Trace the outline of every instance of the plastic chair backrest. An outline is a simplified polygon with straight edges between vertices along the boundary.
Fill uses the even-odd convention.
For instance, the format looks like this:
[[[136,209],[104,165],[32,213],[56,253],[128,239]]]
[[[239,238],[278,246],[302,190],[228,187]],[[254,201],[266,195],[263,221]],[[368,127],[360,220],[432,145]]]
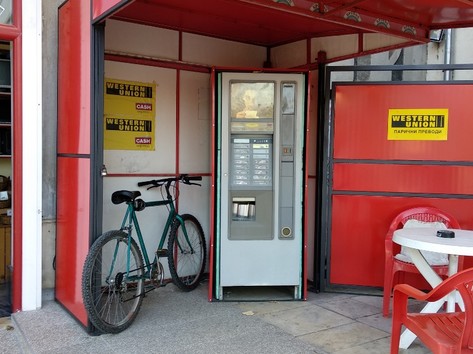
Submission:
[[[437,227],[442,228],[447,228],[460,229],[460,226],[454,217],[434,207],[422,206],[424,207],[416,207],[405,210],[400,213],[393,219],[385,236],[385,267],[384,278],[383,301],[383,316],[389,316],[389,307],[392,287],[394,282],[394,277],[397,272],[419,273],[408,256],[401,253],[401,246],[393,242],[393,233],[398,229],[405,227],[409,220],[419,222],[432,224]],[[436,271],[439,275],[446,276],[448,273],[448,256],[443,254],[433,254],[428,261],[432,266],[436,266]],[[463,268],[463,257],[459,257],[458,265],[460,270]],[[421,251],[427,259],[425,251]]]
[[[398,229],[403,228],[407,221],[412,219],[419,221],[432,223],[436,222],[440,222],[444,224],[447,228],[459,229],[460,226],[454,217],[443,211],[434,207],[416,207],[405,210],[397,215],[391,223],[385,238],[386,245],[389,249],[392,256],[392,239],[394,231]]]
[[[448,278],[427,294],[427,297],[432,294],[432,299],[425,299],[428,301],[435,301],[446,296],[454,290],[458,290],[463,301],[464,305],[464,311],[465,315],[464,326],[462,332],[462,336],[458,345],[458,349],[469,348],[473,348],[473,268],[469,268],[454,275]],[[449,323],[445,323],[446,330],[448,330]],[[429,314],[424,314],[424,316],[429,316]],[[428,331],[428,327],[424,330]],[[459,349],[457,353],[461,353]]]
[[[463,300],[465,307],[465,326],[462,337],[461,342],[461,347],[464,348],[466,347],[473,348],[473,279],[470,278],[469,280],[463,283],[457,287]]]
[[[435,298],[439,299],[447,295],[456,289],[459,292],[464,304],[464,311],[465,315],[464,326],[460,340],[458,344],[459,348],[473,348],[473,268],[469,268],[454,275],[444,281],[428,294],[436,293]],[[444,326],[449,327],[448,323]],[[458,350],[459,354],[462,350]]]

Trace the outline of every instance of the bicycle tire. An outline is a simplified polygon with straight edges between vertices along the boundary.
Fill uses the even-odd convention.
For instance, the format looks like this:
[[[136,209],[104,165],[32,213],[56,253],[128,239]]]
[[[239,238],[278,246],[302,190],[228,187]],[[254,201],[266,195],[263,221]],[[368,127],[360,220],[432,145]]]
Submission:
[[[135,240],[130,238],[130,258],[129,275],[134,278],[128,280],[126,275],[127,269],[128,235],[119,229],[102,234],[93,244],[85,260],[82,276],[82,294],[85,307],[91,323],[99,330],[104,333],[119,333],[129,327],[135,319],[139,311],[144,295],[143,258],[140,250]],[[102,270],[106,270],[111,276],[106,275]],[[116,257],[112,256],[116,249]]]
[[[185,226],[189,239],[188,243],[182,229],[182,225],[177,218],[174,221],[169,235],[168,246],[168,263],[172,279],[175,285],[180,289],[187,292],[195,289],[199,284],[202,278],[204,272],[206,261],[206,244],[203,230],[198,220],[192,215],[184,213],[181,217]]]

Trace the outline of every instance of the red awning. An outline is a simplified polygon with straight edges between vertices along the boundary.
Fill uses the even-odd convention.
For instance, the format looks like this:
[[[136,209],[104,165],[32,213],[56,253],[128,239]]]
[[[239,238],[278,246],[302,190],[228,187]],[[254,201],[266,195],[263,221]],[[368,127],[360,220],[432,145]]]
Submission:
[[[450,28],[473,27],[473,0],[334,0],[318,1],[294,0],[135,0],[114,15],[112,18],[237,41],[271,47],[308,38],[372,32],[379,32],[402,37],[421,42],[428,42],[430,30]]]

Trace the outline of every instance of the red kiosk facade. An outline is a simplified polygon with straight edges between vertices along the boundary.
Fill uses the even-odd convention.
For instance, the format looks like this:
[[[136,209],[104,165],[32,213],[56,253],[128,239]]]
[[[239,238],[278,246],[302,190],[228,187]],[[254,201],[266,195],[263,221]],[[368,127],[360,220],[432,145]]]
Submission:
[[[428,42],[431,31],[446,28],[467,26],[473,23],[473,6],[463,1],[438,1],[426,4],[422,1],[407,1],[403,4],[371,0],[361,1],[340,1],[325,6],[321,2],[255,0],[251,1],[229,0],[212,1],[208,0],[177,5],[164,0],[142,1],[97,0],[93,1],[68,0],[59,7],[59,60],[58,75],[57,224],[56,299],[85,326],[90,326],[82,303],[80,285],[83,262],[92,241],[101,230],[103,194],[101,171],[103,164],[102,147],[103,87],[104,60],[170,68],[178,71],[185,69],[208,74],[210,79],[211,66],[182,60],[185,48],[179,47],[179,58],[175,60],[156,59],[142,55],[128,56],[105,51],[105,27],[109,19],[143,25],[155,26],[176,31],[179,45],[183,43],[183,33],[220,38],[262,47],[267,52],[265,63],[259,69],[278,61],[278,50],[289,50],[292,43],[305,43],[305,64],[298,69],[316,73],[311,84],[315,93],[323,87],[324,64],[330,62],[390,49]],[[336,126],[334,158],[344,160],[334,166],[334,190],[369,190],[380,187],[389,192],[399,184],[381,176],[379,180],[366,179],[364,160],[371,159],[374,152],[370,146],[361,143],[356,150],[352,147],[350,119],[347,127]],[[333,240],[332,246],[338,245],[336,236],[345,232],[336,229],[346,221],[346,215],[359,205],[355,197],[348,203],[335,195],[332,200],[332,228],[329,235],[318,235],[308,225],[305,229],[304,254],[312,253],[316,238],[325,237]],[[313,193],[318,183],[316,165],[322,150],[330,146],[319,146],[316,153],[317,137],[324,129],[323,125],[317,126],[317,112],[323,105],[323,99],[314,97],[309,115],[314,118],[311,127],[312,165],[307,167]],[[314,56],[321,48],[313,48],[314,39],[343,36],[351,36],[354,49],[351,53],[326,57],[322,54]],[[467,227],[472,223],[464,211],[467,198],[455,198],[441,205],[463,214],[458,217]],[[343,281],[344,272],[336,260],[345,259],[347,255],[339,255],[337,247],[332,247],[333,282]],[[369,33],[382,33],[400,38],[381,46],[369,46],[367,38]],[[379,126],[371,124],[368,115],[360,114],[360,120],[366,119],[364,134],[370,131],[386,138],[382,122]],[[215,235],[211,216],[209,232],[210,257],[213,258]],[[422,161],[439,152],[433,149],[427,155],[419,156],[415,161]],[[458,187],[458,193],[471,195],[466,184]],[[438,151],[458,154],[453,145]],[[378,285],[379,275],[374,275],[372,283],[356,285]],[[375,262],[381,255],[375,246],[368,254],[376,254]],[[451,134],[462,134],[460,129],[452,124]],[[387,167],[380,172],[387,176],[394,172]],[[444,193],[436,183],[430,183],[436,192]],[[389,158],[397,158],[394,151],[385,150]],[[456,17],[443,17],[446,9]],[[340,103],[345,104],[344,99],[336,98],[337,110]],[[362,159],[361,164],[350,164],[353,159]],[[215,171],[205,171],[211,181]],[[347,88],[340,86],[340,98]],[[324,112],[320,111],[318,119],[324,119]],[[470,170],[460,168],[462,176]],[[359,151],[359,156],[344,156]],[[453,108],[457,101],[447,104]],[[403,206],[405,201],[400,200],[399,207]],[[447,172],[453,169],[447,164]],[[179,154],[176,159],[179,166]]]

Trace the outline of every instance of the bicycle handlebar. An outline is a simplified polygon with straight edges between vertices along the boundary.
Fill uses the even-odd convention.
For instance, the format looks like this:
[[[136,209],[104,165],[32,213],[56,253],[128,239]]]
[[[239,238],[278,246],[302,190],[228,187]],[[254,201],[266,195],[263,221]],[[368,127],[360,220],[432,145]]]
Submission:
[[[188,176],[187,174],[183,174],[176,177],[157,179],[146,181],[138,182],[138,186],[142,186],[151,185],[148,189],[161,186],[165,184],[169,185],[173,182],[180,182],[189,185],[196,185],[201,186],[201,184],[195,183],[190,182],[193,181],[200,181],[202,180],[202,176]]]

